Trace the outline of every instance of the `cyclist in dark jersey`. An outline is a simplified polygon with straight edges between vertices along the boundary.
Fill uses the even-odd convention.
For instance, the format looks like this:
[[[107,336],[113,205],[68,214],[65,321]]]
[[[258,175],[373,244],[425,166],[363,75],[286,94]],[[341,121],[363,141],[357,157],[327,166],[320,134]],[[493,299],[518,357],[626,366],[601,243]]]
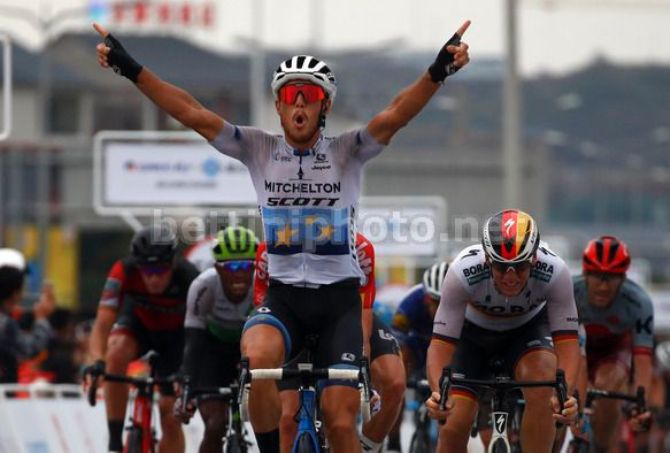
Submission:
[[[168,114],[204,137],[219,151],[242,162],[248,169],[255,188],[267,243],[271,279],[265,313],[258,313],[247,323],[242,339],[242,351],[252,369],[278,367],[299,351],[306,335],[317,334],[322,339],[315,360],[317,366],[357,369],[362,349],[361,313],[358,289],[363,277],[355,252],[355,225],[364,164],[382,151],[400,129],[420,113],[447,78],[469,63],[468,45],[460,41],[470,24],[467,20],[440,50],[433,64],[366,125],[330,138],[322,132],[338,91],[335,76],[326,63],[309,55],[296,55],[282,62],[273,74],[271,86],[283,135],[269,133],[255,127],[242,127],[231,123],[204,107],[190,94],[162,80],[149,69],[136,62],[116,39],[97,23],[93,27],[105,40],[96,47],[100,67],[113,69],[133,82],[140,91]],[[359,393],[355,387],[332,383],[323,390],[320,402],[330,446],[335,453],[361,451],[355,423],[359,407]],[[275,428],[281,409],[277,388],[274,382],[259,380],[252,382],[249,400],[249,414],[260,449],[270,451],[279,433]]]
[[[610,391],[625,392],[629,391],[629,383],[633,382],[633,390],[642,385],[649,393],[653,370],[652,362],[654,315],[653,304],[647,293],[638,285],[626,277],[631,258],[625,243],[612,236],[602,236],[589,242],[583,254],[583,275],[574,278],[574,293],[580,317],[586,329],[586,346],[589,381],[597,388]],[[599,400],[591,420],[596,451],[604,451],[615,446],[620,402],[613,400]],[[651,414],[646,412],[631,419],[631,427],[639,431],[650,420]]]
[[[89,353],[94,363],[84,370],[86,382],[96,378],[105,371],[114,374],[125,374],[129,363],[150,350],[156,350],[160,356],[157,366],[158,376],[166,377],[177,372],[181,362],[183,347],[183,329],[188,288],[198,274],[197,269],[191,264],[176,256],[176,240],[159,228],[148,227],[137,232],[132,239],[130,256],[117,261],[110,271],[104,286],[90,340]],[[122,451],[122,437],[128,394],[127,385],[106,382],[104,389],[109,435],[109,450],[115,452]],[[173,388],[166,386],[161,389],[162,396],[159,405],[161,416],[162,436],[159,451],[181,453],[186,448],[181,426],[173,415],[174,397]]]

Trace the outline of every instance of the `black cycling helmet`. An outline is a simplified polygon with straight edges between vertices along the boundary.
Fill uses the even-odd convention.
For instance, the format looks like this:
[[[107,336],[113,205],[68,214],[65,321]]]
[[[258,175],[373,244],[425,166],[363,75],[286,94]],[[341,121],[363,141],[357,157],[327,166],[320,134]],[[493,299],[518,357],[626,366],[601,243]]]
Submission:
[[[137,264],[154,264],[167,263],[172,261],[176,252],[177,242],[174,234],[160,227],[146,227],[135,233],[132,239],[130,248],[132,257],[136,260]]]

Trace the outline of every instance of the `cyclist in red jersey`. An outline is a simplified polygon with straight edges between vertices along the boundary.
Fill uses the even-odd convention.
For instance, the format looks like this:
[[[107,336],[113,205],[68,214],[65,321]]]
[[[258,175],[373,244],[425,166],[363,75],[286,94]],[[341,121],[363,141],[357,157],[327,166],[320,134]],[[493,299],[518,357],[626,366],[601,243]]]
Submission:
[[[103,373],[126,374],[129,363],[150,350],[156,350],[160,356],[157,366],[158,376],[165,377],[177,372],[181,361],[183,346],[183,329],[187,292],[191,282],[197,277],[198,271],[193,265],[176,256],[176,239],[160,229],[148,227],[141,230],[134,235],[131,244],[131,255],[116,262],[110,271],[104,287],[90,340],[89,353],[94,363],[84,369],[85,384],[89,384]],[[126,384],[106,383],[104,390],[109,433],[109,451],[120,452],[123,448],[122,437],[128,390]],[[173,416],[174,394],[172,388],[166,386],[160,390],[162,395],[159,405],[162,433],[160,444],[160,453],[182,453],[185,449],[185,442],[181,426]]]
[[[653,304],[647,293],[638,285],[625,276],[632,259],[625,243],[612,236],[602,236],[589,242],[583,254],[583,274],[573,279],[574,293],[580,318],[586,329],[587,368],[589,381],[598,389],[617,392],[627,392],[633,383],[633,390],[640,386],[644,387],[648,395],[651,385],[653,368],[652,363],[654,315]],[[593,440],[595,451],[604,451],[615,446],[620,404],[617,400],[602,400],[597,402],[592,419]],[[652,414],[648,411],[630,418],[630,426],[635,431],[646,429]]]
[[[357,233],[355,243],[358,260],[366,278],[365,284],[359,288],[359,292],[363,306],[362,323],[365,355],[371,360],[371,376],[373,387],[379,391],[380,399],[380,410],[362,429],[361,443],[364,451],[379,451],[385,438],[391,430],[400,412],[406,385],[404,367],[399,354],[399,347],[389,328],[373,314],[372,308],[376,295],[374,268],[375,264],[375,252],[373,244],[362,234]],[[282,414],[280,424],[281,452],[290,452],[297,429],[295,418],[299,405],[297,385],[292,384],[280,385],[280,396],[282,403]],[[257,251],[255,264],[254,287],[254,304],[258,307],[264,303],[269,283],[266,243],[262,242]]]

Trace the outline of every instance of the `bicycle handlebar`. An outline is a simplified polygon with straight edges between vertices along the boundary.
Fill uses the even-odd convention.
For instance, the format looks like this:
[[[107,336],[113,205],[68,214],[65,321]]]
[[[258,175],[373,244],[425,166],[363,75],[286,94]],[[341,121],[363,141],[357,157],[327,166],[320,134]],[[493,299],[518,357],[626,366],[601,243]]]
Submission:
[[[561,412],[564,408],[564,404],[567,399],[567,384],[565,378],[565,372],[561,369],[557,369],[556,374],[556,379],[552,381],[517,381],[500,378],[493,380],[470,379],[453,377],[451,367],[444,367],[442,373],[440,380],[440,409],[445,410],[449,391],[451,386],[455,384],[470,385],[497,390],[503,390],[519,388],[544,387],[555,387],[560,407]]]
[[[104,373],[96,377],[101,377],[108,382],[122,383],[129,384],[137,388],[158,385],[170,385],[178,380],[174,377],[161,378],[145,377],[136,377],[124,375],[119,375]],[[88,390],[88,404],[94,407],[97,402],[97,380],[95,377]]]
[[[311,369],[307,370],[280,368],[272,369],[257,369],[249,370],[251,380],[264,379],[280,380],[301,377],[307,375],[316,379],[330,379],[353,380],[359,380],[361,376],[360,370],[342,369],[329,368],[325,369]]]
[[[187,413],[187,406],[189,401],[199,396],[210,395],[214,395],[223,396],[230,400],[236,396],[236,391],[231,387],[200,387],[195,389],[191,387],[191,381],[189,376],[185,376],[180,379],[182,388],[181,396],[180,397],[181,411],[183,414]],[[189,419],[186,419],[181,422],[187,426],[190,421]]]

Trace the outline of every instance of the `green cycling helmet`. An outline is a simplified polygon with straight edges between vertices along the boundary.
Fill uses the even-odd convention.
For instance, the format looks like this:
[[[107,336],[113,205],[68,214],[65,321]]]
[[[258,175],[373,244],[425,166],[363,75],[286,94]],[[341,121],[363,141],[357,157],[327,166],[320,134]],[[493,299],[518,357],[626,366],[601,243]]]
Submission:
[[[258,239],[252,230],[247,228],[238,226],[234,227],[231,226],[219,231],[216,237],[216,241],[212,249],[214,259],[218,262],[236,260],[254,260],[259,243]]]

